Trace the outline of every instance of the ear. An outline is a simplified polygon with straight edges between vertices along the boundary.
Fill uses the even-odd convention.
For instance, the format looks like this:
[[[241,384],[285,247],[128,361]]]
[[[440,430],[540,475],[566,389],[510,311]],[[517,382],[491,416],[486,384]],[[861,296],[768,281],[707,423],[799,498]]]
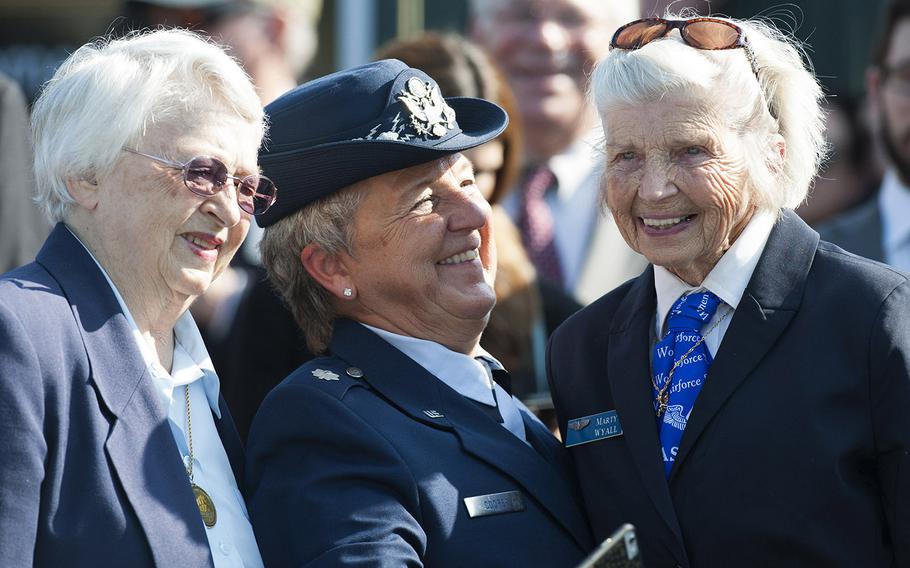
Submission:
[[[67,191],[80,207],[90,211],[96,209],[100,200],[100,187],[96,178],[80,178],[68,177],[66,180]]]
[[[779,134],[772,135],[771,142],[771,146],[768,157],[768,166],[774,174],[778,174],[782,171],[786,157],[786,143],[783,137]]]
[[[278,50],[283,54],[285,53],[287,44],[290,39],[286,36],[289,32],[288,23],[288,15],[285,10],[278,5],[270,9],[271,13],[266,16],[266,21],[265,25],[267,41],[271,44],[272,48]]]
[[[330,254],[317,244],[310,243],[300,252],[300,261],[311,277],[315,280],[332,295],[341,300],[352,300],[355,296],[355,287],[348,271],[342,260],[339,256]],[[351,291],[346,295],[345,290]]]

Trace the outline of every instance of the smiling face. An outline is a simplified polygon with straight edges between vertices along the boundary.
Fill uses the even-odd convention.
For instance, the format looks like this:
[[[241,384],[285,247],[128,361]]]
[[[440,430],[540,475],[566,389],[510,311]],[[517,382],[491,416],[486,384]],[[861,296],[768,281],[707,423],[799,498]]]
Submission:
[[[235,186],[230,182],[214,196],[206,198],[190,192],[184,184],[182,172],[143,156],[124,152],[111,174],[99,179],[97,207],[92,211],[90,247],[125,297],[138,297],[142,302],[159,301],[170,295],[178,300],[201,295],[228,264],[247,234],[251,217],[238,207]],[[153,126],[137,145],[137,151],[183,163],[196,156],[210,156],[221,160],[232,174],[242,176],[257,172],[258,133],[254,127],[231,114],[212,112],[193,115],[191,127],[183,119]]]
[[[434,341],[461,352],[477,341],[496,300],[493,286],[496,262],[495,249],[490,232],[490,208],[475,184],[470,163],[464,156],[457,154],[447,158],[374,177],[362,183],[363,198],[353,222],[353,256],[344,255],[342,260],[356,291],[356,299],[349,308],[342,302],[343,307],[356,320],[400,334]]]
[[[613,8],[604,3],[581,0],[502,0],[492,9],[486,22],[478,22],[476,37],[488,50],[497,64],[501,65],[517,98],[525,131],[527,149],[538,158],[545,158],[561,150],[589,125],[586,98],[587,80],[594,63],[606,55],[612,33],[621,22],[612,20],[610,12]]]
[[[642,104],[615,104],[603,116],[606,139],[607,163],[604,178],[607,203],[623,236],[630,246],[656,265],[663,266],[690,284],[698,285],[735,240],[755,211],[748,190],[742,138],[727,126],[718,110],[697,104],[687,97],[669,96],[657,102]]]

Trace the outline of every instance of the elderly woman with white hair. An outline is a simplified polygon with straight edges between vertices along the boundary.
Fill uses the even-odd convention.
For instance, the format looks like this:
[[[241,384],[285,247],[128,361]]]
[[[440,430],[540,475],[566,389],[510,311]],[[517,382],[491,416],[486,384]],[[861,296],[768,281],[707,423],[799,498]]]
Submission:
[[[605,130],[603,196],[627,242],[652,263],[644,272],[578,313],[556,332],[549,347],[548,373],[565,443],[572,453],[595,538],[603,538],[624,522],[635,524],[644,562],[649,566],[910,566],[910,353],[910,287],[906,275],[825,243],[791,211],[804,199],[824,152],[820,88],[797,45],[760,22],[710,18],[671,19],[651,18],[623,25],[613,36],[611,52],[593,74],[593,93]]]
[[[262,562],[241,494],[242,447],[219,392],[218,379],[188,307],[224,269],[247,234],[252,214],[264,212],[275,200],[275,184],[259,174],[256,151],[264,134],[264,115],[252,84],[239,66],[218,47],[188,32],[171,30],[88,44],[73,53],[51,79],[33,109],[38,200],[56,225],[34,262],[0,277],[0,564],[7,566],[261,566]]]

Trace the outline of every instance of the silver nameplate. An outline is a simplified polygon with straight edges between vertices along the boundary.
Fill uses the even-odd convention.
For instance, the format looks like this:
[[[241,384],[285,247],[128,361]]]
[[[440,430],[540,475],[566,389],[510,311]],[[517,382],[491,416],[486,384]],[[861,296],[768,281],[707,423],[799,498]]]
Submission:
[[[470,518],[516,512],[525,511],[525,506],[523,497],[520,491],[510,491],[464,498],[464,499]]]

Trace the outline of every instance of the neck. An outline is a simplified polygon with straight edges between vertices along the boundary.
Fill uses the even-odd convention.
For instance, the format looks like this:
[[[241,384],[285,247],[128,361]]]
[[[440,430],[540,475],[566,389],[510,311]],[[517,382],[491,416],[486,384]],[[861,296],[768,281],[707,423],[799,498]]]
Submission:
[[[81,230],[79,223],[66,224],[87,248],[104,270],[118,291],[131,315],[145,343],[156,355],[160,364],[166,369],[170,370],[172,365],[174,342],[173,333],[177,321],[196,297],[178,294],[165,285],[148,281],[141,276],[140,271],[130,269],[129,259],[114,259],[102,245],[103,239],[93,238],[91,231]]]
[[[428,324],[412,318],[412,314],[406,314],[404,318],[390,319],[375,313],[362,313],[345,315],[351,319],[380,329],[401,335],[435,342],[444,346],[453,351],[471,356],[475,355],[479,347],[481,334],[486,324],[487,318],[479,322],[474,320],[460,320],[456,322],[435,322]]]
[[[744,216],[735,227],[728,239],[722,243],[720,249],[714,254],[708,257],[696,259],[687,264],[679,266],[665,266],[669,271],[691,286],[700,286],[707,276],[722,257],[731,247],[736,240],[737,240],[758,210],[755,206],[750,206]]]
[[[545,162],[551,158],[564,152],[573,144],[587,134],[588,131],[596,125],[595,117],[589,112],[583,112],[574,123],[568,126],[556,125],[548,121],[532,122],[527,122],[523,124],[524,131],[523,138],[526,150],[526,161],[537,164]]]

